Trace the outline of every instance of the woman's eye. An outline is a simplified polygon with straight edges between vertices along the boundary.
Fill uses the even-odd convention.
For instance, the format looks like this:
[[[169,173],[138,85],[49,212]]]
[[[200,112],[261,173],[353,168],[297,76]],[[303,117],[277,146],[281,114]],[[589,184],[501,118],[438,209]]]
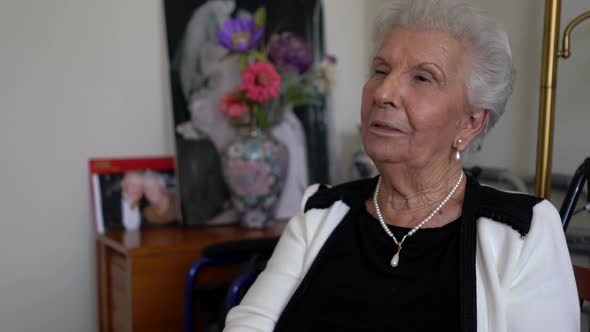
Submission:
[[[375,69],[374,72],[375,76],[376,75],[382,76],[387,75],[387,72],[383,70],[377,69]]]
[[[429,83],[431,82],[430,78],[426,77],[428,76],[422,75],[417,75],[413,78],[416,78],[414,79],[420,82]]]

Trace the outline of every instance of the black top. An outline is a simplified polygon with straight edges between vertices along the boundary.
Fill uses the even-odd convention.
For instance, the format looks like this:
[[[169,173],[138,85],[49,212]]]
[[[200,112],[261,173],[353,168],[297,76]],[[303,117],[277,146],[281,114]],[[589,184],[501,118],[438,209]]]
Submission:
[[[392,269],[390,262],[397,249],[395,243],[384,231],[379,222],[364,209],[358,209],[348,215],[339,225],[324,246],[321,257],[317,259],[278,322],[275,331],[430,331],[460,331],[459,270],[459,234],[461,218],[440,228],[421,229],[405,241],[398,266]],[[398,240],[411,229],[393,226],[388,226]]]

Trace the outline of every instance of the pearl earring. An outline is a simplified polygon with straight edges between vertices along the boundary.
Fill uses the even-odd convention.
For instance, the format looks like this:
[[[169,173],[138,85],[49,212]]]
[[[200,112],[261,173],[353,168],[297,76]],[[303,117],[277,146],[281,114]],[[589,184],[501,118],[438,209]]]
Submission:
[[[460,144],[462,144],[462,139],[459,138],[457,141],[456,148],[455,160],[460,161],[462,157],[461,154],[459,147]]]

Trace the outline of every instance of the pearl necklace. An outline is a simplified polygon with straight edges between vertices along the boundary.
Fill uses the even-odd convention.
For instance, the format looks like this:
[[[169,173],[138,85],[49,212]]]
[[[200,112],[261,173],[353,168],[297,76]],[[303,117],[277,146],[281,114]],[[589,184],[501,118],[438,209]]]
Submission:
[[[402,249],[402,245],[407,237],[411,236],[417,231],[425,224],[431,220],[442,208],[448,201],[453,195],[458,188],[464,176],[462,171],[458,180],[452,189],[448,194],[436,208],[422,221],[416,226],[412,229],[399,241],[397,240],[395,236],[387,226],[382,215],[379,205],[378,200],[379,189],[380,189],[381,178],[380,176],[375,190],[374,197],[374,206],[380,223],[382,227],[389,237],[393,239],[398,248],[396,253],[393,257],[391,261],[391,266],[395,268],[398,266],[399,262],[400,253]]]

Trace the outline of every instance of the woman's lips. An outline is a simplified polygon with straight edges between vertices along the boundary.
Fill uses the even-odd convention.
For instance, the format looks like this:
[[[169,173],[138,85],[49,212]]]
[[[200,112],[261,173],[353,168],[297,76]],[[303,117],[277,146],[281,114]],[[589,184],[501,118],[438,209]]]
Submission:
[[[405,134],[406,133],[393,125],[385,122],[379,121],[373,121],[370,126],[370,130],[375,133],[375,134],[388,136],[395,135]]]

